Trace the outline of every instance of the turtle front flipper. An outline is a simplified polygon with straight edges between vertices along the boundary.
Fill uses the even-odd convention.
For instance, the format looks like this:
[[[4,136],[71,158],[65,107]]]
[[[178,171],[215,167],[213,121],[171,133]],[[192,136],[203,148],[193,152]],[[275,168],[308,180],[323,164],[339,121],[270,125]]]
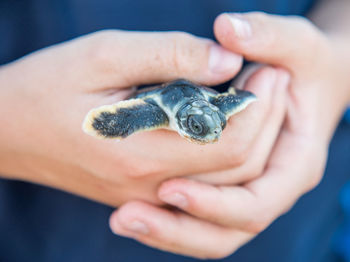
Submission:
[[[145,100],[141,99],[129,99],[131,100],[122,101],[115,104],[102,106],[91,110],[86,117],[83,124],[83,130],[88,134],[100,138],[122,139],[134,133],[141,131],[146,131],[168,127],[169,121],[166,114],[153,100],[149,99]]]
[[[230,87],[228,91],[224,93],[218,94],[216,96],[209,98],[210,102],[211,103],[219,108],[221,112],[225,114],[226,118],[227,119],[233,115],[245,109],[249,104],[257,99],[255,95],[252,93],[248,91],[243,90],[239,90],[232,87]]]

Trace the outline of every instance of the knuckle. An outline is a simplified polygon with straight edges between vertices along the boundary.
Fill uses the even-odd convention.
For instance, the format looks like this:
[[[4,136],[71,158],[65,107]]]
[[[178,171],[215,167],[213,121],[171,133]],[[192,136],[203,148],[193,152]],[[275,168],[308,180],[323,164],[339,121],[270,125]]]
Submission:
[[[258,234],[265,230],[268,226],[270,224],[270,220],[266,218],[256,217],[250,221],[245,225],[244,229],[249,232],[256,234]]]
[[[112,61],[111,56],[112,50],[116,44],[114,40],[115,38],[115,34],[116,30],[102,30],[95,33],[91,34],[88,40],[87,48],[85,53],[85,57],[88,63],[93,64],[98,71],[104,70],[107,68],[111,68],[113,60]]]
[[[268,227],[269,223],[265,220],[258,220],[251,223],[251,224],[247,226],[247,231],[251,232],[255,234],[258,234],[265,230]]]
[[[266,208],[262,206],[264,205],[259,205],[259,207],[256,207],[252,212],[252,214],[250,214],[249,218],[244,225],[243,228],[245,231],[250,232],[254,234],[258,234],[265,230],[270,224],[273,219],[271,217],[272,212]]]
[[[318,30],[314,24],[308,19],[304,17],[298,16],[297,16],[293,18],[295,22],[295,24],[299,26],[300,30],[302,30],[303,33],[304,31],[304,35],[306,38],[306,40],[308,40],[312,43],[317,40],[318,32]]]
[[[307,56],[303,58],[307,61],[316,61],[321,55],[324,60],[331,59],[333,55],[333,49],[331,41],[326,35],[309,20],[307,18],[299,17],[297,19],[300,25],[300,32],[303,32],[303,36],[302,36],[304,44],[308,48],[309,52],[303,52]],[[318,65],[313,65],[316,69]]]
[[[307,192],[310,191],[319,185],[322,179],[322,173],[318,173],[318,172],[312,176],[308,183],[305,191]]]
[[[209,253],[205,256],[201,258],[206,259],[223,259],[227,257],[233,253],[234,252],[229,252],[217,251],[213,251]]]
[[[309,170],[308,179],[306,183],[305,182],[306,186],[304,192],[305,193],[313,189],[319,185],[322,180],[328,155],[327,148],[320,148],[318,152],[316,153],[315,154],[314,149],[317,145],[315,146],[312,142],[306,150],[308,151],[305,158],[305,159],[309,159],[312,163],[318,163],[317,165],[313,165],[311,170],[310,168]]]
[[[307,30],[314,31],[316,27],[314,25],[310,20],[304,17],[300,16],[290,16],[289,19],[293,20],[293,22],[294,24],[299,26],[302,29]]]
[[[223,259],[231,255],[231,254],[237,249],[233,247],[230,241],[228,241],[230,245],[222,246],[219,248],[215,248],[210,250],[206,255],[201,258],[206,259]],[[217,243],[213,243],[212,247],[217,247]]]
[[[312,47],[313,48],[309,50],[314,50],[314,52],[309,53],[312,55],[316,53],[318,53],[320,47],[326,47],[327,39],[321,31],[308,19],[304,17],[298,16],[293,16],[289,18],[294,22],[294,25],[298,27],[299,31],[303,36],[303,42],[310,47]]]
[[[276,36],[274,30],[269,30],[269,27],[265,26],[270,23],[268,19],[271,19],[271,15],[264,12],[256,11],[258,12],[251,12],[248,17],[248,20],[252,20],[256,29],[257,30],[262,31],[263,29],[264,34],[264,38],[259,39],[259,44],[265,46],[273,46],[277,41],[279,36]]]
[[[249,13],[249,17],[253,17],[255,21],[256,21],[261,24],[266,23],[266,21],[268,17],[269,16],[271,16],[265,12],[261,11],[254,11]]]

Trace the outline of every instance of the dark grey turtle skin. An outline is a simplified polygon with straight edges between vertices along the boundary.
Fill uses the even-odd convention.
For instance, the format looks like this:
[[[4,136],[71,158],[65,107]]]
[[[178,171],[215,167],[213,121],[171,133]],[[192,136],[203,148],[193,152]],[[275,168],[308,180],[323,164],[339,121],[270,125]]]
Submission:
[[[176,131],[183,137],[193,142],[201,144],[212,143],[217,141],[226,125],[227,120],[233,115],[243,110],[252,102],[256,100],[256,96],[248,91],[234,89],[233,87],[229,88],[228,92],[220,93],[207,87],[201,86],[186,80],[180,79],[155,87],[141,90],[127,100],[121,101],[115,104],[102,106],[91,110],[87,115],[83,124],[83,129],[86,133],[99,138],[114,139],[122,139],[136,132],[153,130],[164,128]]]

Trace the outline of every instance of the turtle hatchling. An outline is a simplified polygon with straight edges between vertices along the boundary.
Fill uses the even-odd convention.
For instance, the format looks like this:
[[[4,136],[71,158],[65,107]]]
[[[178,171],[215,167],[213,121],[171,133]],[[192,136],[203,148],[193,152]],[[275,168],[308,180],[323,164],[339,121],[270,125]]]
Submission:
[[[202,144],[213,143],[217,141],[226,125],[227,120],[233,115],[243,110],[252,102],[257,99],[255,95],[247,91],[234,89],[233,87],[229,88],[228,92],[220,93],[207,87],[201,86],[186,80],[181,79],[153,87],[142,89],[128,99],[111,105],[105,105],[91,110],[87,115],[83,124],[83,129],[86,133],[99,138],[114,139],[123,139],[137,132],[159,129],[168,129],[176,131],[183,137],[192,142]]]

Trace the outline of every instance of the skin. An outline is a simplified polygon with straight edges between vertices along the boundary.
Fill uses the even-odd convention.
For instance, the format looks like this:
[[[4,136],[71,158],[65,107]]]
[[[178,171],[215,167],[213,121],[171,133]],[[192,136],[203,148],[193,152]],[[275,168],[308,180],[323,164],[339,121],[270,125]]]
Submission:
[[[256,137],[264,126],[264,122],[274,104],[274,97],[271,91],[273,84],[267,83],[261,86],[253,85],[247,88],[261,99],[232,119],[226,128],[219,143],[203,147],[187,141],[174,132],[163,130],[136,134],[120,142],[96,139],[83,133],[81,126],[87,112],[92,108],[116,102],[125,98],[133,91],[130,87],[134,85],[164,82],[181,78],[208,85],[217,84],[232,78],[241,67],[242,57],[224,49],[210,40],[199,38],[183,33],[145,33],[117,31],[115,30],[96,33],[38,51],[0,68],[0,92],[1,122],[5,128],[0,130],[0,173],[4,178],[22,180],[49,186],[113,206],[119,206],[131,200],[141,200],[156,204],[162,204],[157,195],[157,189],[161,183],[172,177],[188,176],[200,172],[208,172],[243,165],[244,157],[253,145]],[[278,117],[274,121],[274,126],[280,126],[282,120]],[[282,114],[284,107],[277,109]],[[251,127],[246,129],[247,122]]]
[[[208,55],[214,43],[180,33],[128,33],[120,31],[100,32],[37,52],[0,68],[0,91],[1,121],[6,128],[0,130],[0,172],[5,178],[22,180],[51,186],[115,206],[125,203],[110,219],[111,228],[118,234],[134,238],[144,243],[161,249],[196,257],[220,258],[230,254],[253,237],[293,204],[300,195],[314,187],[321,178],[330,137],[345,105],[349,101],[348,76],[344,69],[349,68],[347,15],[333,14],[331,22],[344,28],[329,26],[322,32],[305,20],[252,13],[239,16],[251,26],[250,35],[236,29],[227,15],[220,16],[215,22],[215,33],[219,42],[227,49],[244,55],[247,59],[284,68],[263,67],[249,75],[243,86],[257,95],[260,100],[230,121],[219,144],[202,147],[188,143],[173,133],[161,131],[140,134],[117,144],[110,141],[102,142],[83,135],[80,125],[89,108],[118,101],[130,93],[126,88],[134,85],[167,81],[182,77],[204,84],[216,84],[232,78],[240,68],[241,58],[232,58],[226,51],[214,59]],[[149,203],[159,203],[159,199],[177,207],[183,211],[172,211]],[[346,2],[337,1],[337,11],[348,11]],[[330,16],[321,5],[313,21],[320,14]],[[166,181],[170,177],[188,176],[192,179],[178,178]],[[342,23],[334,21],[340,17],[345,18]],[[136,198],[143,201],[128,201]],[[222,61],[213,67],[215,61]]]
[[[311,16],[318,28],[307,19],[296,17],[283,17],[261,13],[229,14],[220,15],[215,21],[214,29],[218,42],[227,49],[243,55],[247,59],[255,62],[282,67],[291,75],[289,84],[285,73],[278,72],[279,80],[274,90],[286,107],[283,125],[277,130],[263,130],[242,165],[232,169],[184,178],[171,179],[163,183],[159,188],[158,195],[164,202],[178,208],[178,210],[161,208],[141,201],[135,201],[125,204],[111,216],[110,223],[112,229],[115,233],[132,238],[151,246],[168,251],[201,258],[222,258],[233,253],[237,249],[263,230],[275,219],[290,209],[299,197],[316,186],[322,177],[326,160],[329,143],[342,113],[350,101],[349,74],[350,62],[349,1],[323,1]],[[269,78],[261,78],[269,68],[265,66],[251,68],[240,82],[248,88],[260,85]],[[269,136],[275,132],[280,133],[276,141]],[[283,91],[288,85],[287,96],[283,99]],[[265,143],[273,140],[273,149]],[[270,126],[271,121],[267,120],[265,127]],[[208,184],[215,182],[216,186]]]

